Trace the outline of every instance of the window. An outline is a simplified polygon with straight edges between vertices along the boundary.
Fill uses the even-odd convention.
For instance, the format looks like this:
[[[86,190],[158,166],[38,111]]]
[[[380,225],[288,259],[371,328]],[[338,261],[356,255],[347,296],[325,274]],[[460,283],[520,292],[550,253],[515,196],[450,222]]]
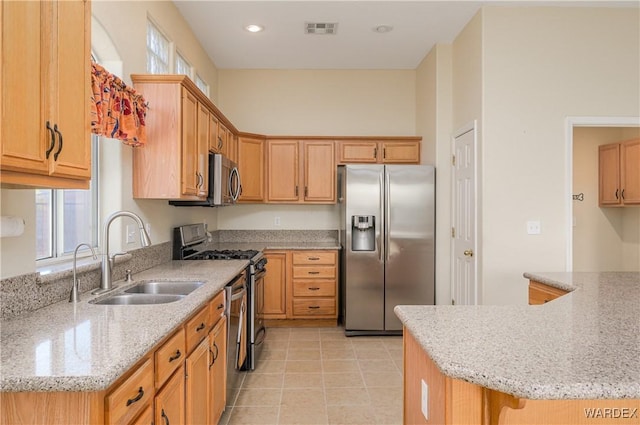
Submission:
[[[186,75],[192,79],[192,68],[188,61],[187,61],[180,53],[176,52],[175,67],[174,74],[181,74]]]
[[[97,186],[98,166],[98,136],[92,135],[92,177],[89,190],[51,189],[37,189],[35,194],[36,200],[36,260],[41,260],[57,258],[73,253],[77,245],[81,243],[87,243],[94,247],[98,245],[98,190]]]
[[[196,86],[207,96],[209,96],[209,87],[207,83],[198,75],[196,73],[195,82]]]
[[[152,74],[165,74],[169,73],[170,55],[170,42],[151,21],[147,21],[147,71]]]

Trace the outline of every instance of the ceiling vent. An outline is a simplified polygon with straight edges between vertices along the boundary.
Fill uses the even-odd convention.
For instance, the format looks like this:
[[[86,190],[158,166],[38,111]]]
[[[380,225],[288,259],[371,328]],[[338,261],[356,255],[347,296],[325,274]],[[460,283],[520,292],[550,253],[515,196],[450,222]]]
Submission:
[[[305,23],[305,34],[319,34],[336,35],[338,23]]]

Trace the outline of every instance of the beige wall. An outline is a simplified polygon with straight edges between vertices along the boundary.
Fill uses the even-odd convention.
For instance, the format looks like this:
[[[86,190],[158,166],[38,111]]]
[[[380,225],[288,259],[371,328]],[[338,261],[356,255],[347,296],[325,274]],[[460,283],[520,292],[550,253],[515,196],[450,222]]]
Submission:
[[[450,259],[451,239],[449,235],[451,223],[450,217],[451,205],[450,189],[451,169],[452,72],[452,46],[440,44],[434,47],[416,69],[416,133],[423,137],[422,148],[422,163],[435,165],[436,171],[436,304],[447,304],[451,303],[450,266]]]
[[[339,208],[337,204],[333,205],[282,205],[272,204],[266,205],[254,204],[235,205],[231,208],[218,208],[218,229],[231,230],[247,230],[251,229],[262,230],[337,230],[339,226]],[[280,225],[274,224],[277,216],[280,221]]]
[[[573,271],[640,270],[640,257],[637,250],[640,246],[638,224],[640,220],[640,208],[599,208],[598,203],[598,145],[617,142],[639,136],[639,129],[631,129],[604,127],[576,127],[573,132],[573,194],[584,193],[584,201],[573,201],[574,226],[573,231]],[[636,135],[630,135],[631,130]]]
[[[640,21],[637,9],[562,8],[516,8],[488,7],[483,10],[483,136],[483,267],[482,278],[486,304],[525,303],[527,298],[526,282],[522,277],[523,271],[562,271],[567,269],[566,195],[565,184],[567,176],[566,120],[567,116],[640,116],[639,82],[640,68]],[[526,220],[541,221],[542,234],[526,235]]]

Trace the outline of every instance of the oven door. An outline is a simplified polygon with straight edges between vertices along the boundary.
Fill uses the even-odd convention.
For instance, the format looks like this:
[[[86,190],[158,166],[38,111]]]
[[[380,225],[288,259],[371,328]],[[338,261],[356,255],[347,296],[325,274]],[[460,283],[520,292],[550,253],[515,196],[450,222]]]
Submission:
[[[250,355],[251,363],[251,369],[254,371],[262,350],[264,346],[264,342],[266,337],[266,328],[264,322],[264,285],[266,272],[266,268],[257,272],[253,278],[254,302],[251,307],[254,308],[252,320],[253,318],[251,337],[251,351]]]
[[[247,298],[246,275],[243,273],[225,287],[227,308],[226,309],[228,331],[227,336],[227,400],[234,400],[236,395],[239,391],[242,380],[242,375],[241,370],[244,365],[246,359],[247,335]]]

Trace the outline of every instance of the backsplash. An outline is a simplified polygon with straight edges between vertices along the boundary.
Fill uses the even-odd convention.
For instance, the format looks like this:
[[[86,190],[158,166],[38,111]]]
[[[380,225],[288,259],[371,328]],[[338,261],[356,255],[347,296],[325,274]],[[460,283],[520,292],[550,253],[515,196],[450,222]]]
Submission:
[[[68,299],[73,280],[73,271],[69,269],[59,272],[55,272],[42,275],[36,272],[0,280],[0,320],[6,320],[28,312],[33,311],[63,300]],[[113,281],[123,280],[125,276],[125,270],[131,269],[134,274],[148,269],[171,260],[171,242],[167,242],[130,251],[126,256],[117,258],[113,271]],[[77,267],[77,277],[81,296],[88,297],[84,293],[100,286],[101,271],[99,262]]]
[[[301,241],[328,242],[333,242],[338,240],[338,230],[219,230],[212,233],[215,242],[278,242]]]

